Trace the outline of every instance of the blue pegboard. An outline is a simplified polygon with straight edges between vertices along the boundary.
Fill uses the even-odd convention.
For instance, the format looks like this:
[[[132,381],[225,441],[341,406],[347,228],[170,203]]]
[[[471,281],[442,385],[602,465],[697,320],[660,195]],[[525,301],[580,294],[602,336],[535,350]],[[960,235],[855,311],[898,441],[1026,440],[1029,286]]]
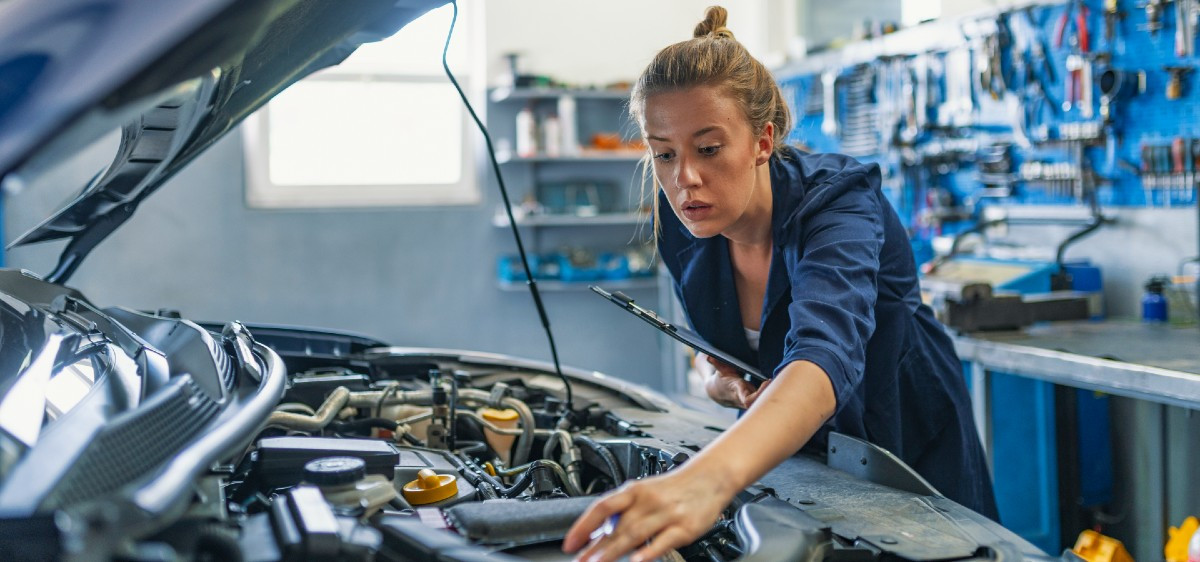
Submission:
[[[1175,18],[1174,3],[1164,5],[1161,30],[1153,35],[1146,31],[1147,14],[1140,4],[1130,1],[1118,2],[1124,15],[1111,42],[1104,38],[1103,0],[1086,0],[1091,53],[1108,54],[1108,63],[1099,58],[1093,65],[1096,84],[1104,67],[1125,71],[1127,79],[1136,83],[1138,71],[1145,71],[1144,90],[1115,104],[1109,132],[1114,141],[1083,149],[1100,179],[1095,193],[1100,204],[1107,206],[1187,206],[1196,204],[1196,189],[1181,185],[1174,190],[1146,189],[1137,171],[1142,166],[1142,144],[1166,146],[1175,138],[1199,139],[1200,133],[1200,56],[1178,57],[1175,53]],[[939,179],[943,188],[959,202],[977,213],[961,221],[943,221],[940,232],[921,232],[918,218],[922,210],[921,186],[901,175],[899,150],[887,147],[876,154],[857,154],[861,159],[879,163],[884,172],[887,195],[918,241],[932,234],[949,234],[976,219],[980,208],[990,203],[1079,205],[1076,195],[1046,189],[1044,185],[1020,183],[1009,197],[984,197],[973,166],[965,162],[963,169]],[[1002,65],[1015,88],[1023,82],[1014,67],[1015,47],[1025,47],[1018,59],[1022,63],[1034,41],[1044,48],[1054,76],[1039,69],[1033,74],[1045,82],[1048,104],[1054,111],[1043,120],[1050,138],[1059,136],[1063,124],[1099,121],[1099,87],[1093,87],[1095,117],[1085,120],[1077,108],[1065,113],[1060,106],[1065,96],[1066,62],[1072,51],[1075,19],[1072,15],[1062,46],[1055,46],[1056,28],[1068,4],[1040,5],[1003,13],[1014,36],[1013,49],[1003,50]],[[797,123],[790,140],[822,152],[838,152],[843,148],[840,140],[822,133],[823,112],[804,112],[814,88],[821,89],[819,70],[810,66],[797,71],[784,71],[778,78],[792,104]],[[960,43],[971,51],[975,123],[965,131],[967,137],[1001,141],[1012,136],[1004,100],[993,100],[982,92],[977,79],[980,45],[965,38]],[[944,36],[967,28],[942,26],[931,31],[920,28],[900,32],[910,34],[903,40],[912,47],[910,55],[924,53],[940,67],[950,49]],[[1013,147],[1013,172],[1024,161],[1065,162],[1074,158],[1061,143],[1048,142],[1028,148]],[[1183,97],[1172,101],[1165,98],[1168,75],[1165,66],[1194,66],[1196,70],[1183,76]],[[836,68],[844,79],[856,67]],[[918,148],[935,135],[924,135],[915,142]],[[1017,96],[1019,92],[1009,91],[1004,97]],[[904,56],[890,51],[888,57]],[[846,101],[842,90],[838,101]]]

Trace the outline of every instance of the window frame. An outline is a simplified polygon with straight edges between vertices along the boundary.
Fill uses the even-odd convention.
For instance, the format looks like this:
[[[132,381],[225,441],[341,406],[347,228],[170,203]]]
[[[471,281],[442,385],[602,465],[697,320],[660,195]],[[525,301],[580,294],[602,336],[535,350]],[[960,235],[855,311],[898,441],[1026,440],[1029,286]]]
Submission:
[[[242,123],[246,206],[258,209],[299,209],[456,206],[476,205],[482,202],[483,169],[478,158],[480,144],[473,133],[475,126],[465,107],[459,104],[461,129],[460,133],[461,151],[459,179],[454,183],[356,184],[276,184],[270,178],[270,101]],[[465,58],[464,70],[457,70],[455,77],[479,112],[482,107],[483,93],[474,91],[475,76],[483,76],[483,38],[474,30],[483,19],[480,2],[469,2],[473,12],[470,18],[460,18],[454,34],[463,34]],[[376,72],[318,72],[303,79],[308,82],[450,84],[444,74],[417,74],[382,71]]]

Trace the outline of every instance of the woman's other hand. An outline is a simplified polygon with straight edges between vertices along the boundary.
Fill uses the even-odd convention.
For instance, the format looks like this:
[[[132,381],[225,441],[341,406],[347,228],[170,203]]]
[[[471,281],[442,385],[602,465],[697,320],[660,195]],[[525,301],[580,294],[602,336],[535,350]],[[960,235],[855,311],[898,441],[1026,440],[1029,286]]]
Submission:
[[[697,358],[698,366],[702,356],[711,367],[712,372],[705,378],[705,389],[709,397],[715,402],[724,406],[743,409],[748,409],[768,386],[770,381],[763,382],[757,389],[742,378],[742,373],[731,365],[707,355],[700,354]]]
[[[592,504],[570,529],[563,542],[563,552],[574,552],[585,546],[575,559],[590,562],[607,562],[616,560],[634,549],[638,549],[630,558],[635,562],[655,560],[671,550],[691,543],[713,527],[722,511],[732,499],[733,491],[725,489],[719,475],[690,473],[688,464],[665,474],[629,482]],[[613,515],[620,515],[612,532],[589,541],[590,535]]]

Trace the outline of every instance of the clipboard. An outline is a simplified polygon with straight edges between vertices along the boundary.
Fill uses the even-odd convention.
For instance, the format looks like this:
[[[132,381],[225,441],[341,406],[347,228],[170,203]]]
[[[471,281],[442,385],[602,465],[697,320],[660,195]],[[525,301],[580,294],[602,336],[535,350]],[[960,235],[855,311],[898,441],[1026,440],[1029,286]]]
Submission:
[[[612,293],[592,284],[590,289],[628,312],[650,324],[660,331],[678,341],[698,351],[718,359],[733,366],[741,372],[745,381],[756,385],[769,380],[758,369],[723,351],[712,346],[696,333],[686,328],[674,325],[664,320],[655,312],[635,304],[633,299],[619,291]]]

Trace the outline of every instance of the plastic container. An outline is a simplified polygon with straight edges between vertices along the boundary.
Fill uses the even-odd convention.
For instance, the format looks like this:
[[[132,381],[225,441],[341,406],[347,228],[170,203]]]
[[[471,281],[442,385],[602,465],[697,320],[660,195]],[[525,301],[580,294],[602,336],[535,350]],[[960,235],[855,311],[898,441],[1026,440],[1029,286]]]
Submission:
[[[515,148],[518,157],[533,157],[537,155],[537,124],[532,107],[526,107],[519,111],[516,116],[516,139]]]
[[[1166,280],[1160,277],[1153,277],[1145,285],[1146,292],[1142,300],[1142,321],[1149,323],[1165,323],[1168,319],[1168,311],[1167,300],[1163,293],[1167,282]]]
[[[327,457],[311,461],[304,466],[305,481],[318,487],[326,500],[336,509],[357,513],[361,509],[361,517],[369,517],[396,497],[396,491],[391,482],[384,476],[376,474],[366,476],[366,462],[356,457]]]
[[[369,475],[361,480],[351,484],[336,486],[320,486],[322,493],[328,502],[334,507],[348,510],[363,509],[362,517],[368,517],[386,505],[396,497],[396,491],[392,483],[385,477],[381,475]]]
[[[561,129],[560,141],[561,145],[561,155],[566,156],[577,156],[580,152],[580,145],[578,139],[578,135],[576,111],[576,101],[574,97],[569,95],[564,95],[559,97],[557,104],[557,108]]]
[[[480,416],[492,424],[504,429],[517,429],[519,421],[519,415],[516,410],[508,409],[481,408],[478,412]],[[485,427],[484,432],[485,437],[490,447],[497,452],[500,458],[506,466],[509,464],[512,445],[516,437],[512,435],[503,435],[495,432]]]
[[[562,139],[562,132],[559,118],[555,115],[550,115],[544,120],[542,128],[544,137],[542,145],[546,156],[553,157],[557,157],[561,155]]]

